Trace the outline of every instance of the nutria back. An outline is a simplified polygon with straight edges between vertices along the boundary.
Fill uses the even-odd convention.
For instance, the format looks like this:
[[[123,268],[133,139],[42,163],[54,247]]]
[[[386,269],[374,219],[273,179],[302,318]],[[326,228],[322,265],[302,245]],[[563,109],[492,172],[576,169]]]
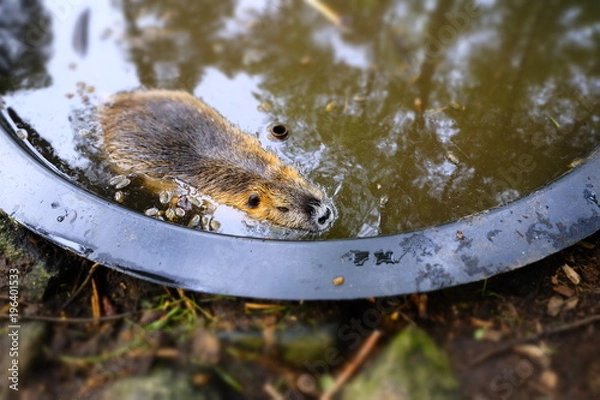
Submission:
[[[155,182],[160,182],[167,186],[179,180],[188,184],[218,202],[238,208],[257,220],[267,220],[277,225],[316,232],[328,229],[335,217],[335,210],[331,202],[320,189],[303,178],[297,170],[286,164],[274,154],[263,149],[257,139],[246,134],[230,123],[215,110],[200,100],[185,92],[160,90],[152,90],[118,94],[98,112],[104,140],[103,148],[117,171],[138,173]]]

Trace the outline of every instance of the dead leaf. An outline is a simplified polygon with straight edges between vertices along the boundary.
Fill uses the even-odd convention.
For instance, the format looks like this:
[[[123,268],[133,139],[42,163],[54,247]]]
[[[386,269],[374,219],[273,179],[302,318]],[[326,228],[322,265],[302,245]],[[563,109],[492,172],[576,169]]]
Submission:
[[[580,283],[581,279],[579,274],[572,268],[566,264],[562,266],[563,273],[564,272],[567,277],[573,284],[577,285]]]
[[[577,243],[580,246],[590,250],[595,248],[597,246],[594,244],[583,240]]]
[[[470,317],[470,322],[473,327],[480,328],[490,328],[493,326],[493,322],[491,321],[482,320],[474,317]]]
[[[573,309],[577,306],[578,302],[578,297],[572,297],[574,298],[567,299],[564,304],[563,310],[566,311]]]
[[[575,294],[573,290],[566,286],[562,285],[557,285],[552,288],[554,291],[562,295],[567,298],[569,298],[573,296]]]
[[[553,296],[549,299],[547,307],[547,314],[553,317],[557,316],[561,310],[562,307],[564,303],[564,301],[561,297],[557,296]]]

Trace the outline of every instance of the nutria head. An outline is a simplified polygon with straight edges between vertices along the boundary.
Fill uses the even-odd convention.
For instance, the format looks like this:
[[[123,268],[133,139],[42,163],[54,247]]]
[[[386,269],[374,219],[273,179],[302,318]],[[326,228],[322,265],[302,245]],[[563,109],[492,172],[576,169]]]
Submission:
[[[243,210],[253,218],[267,220],[277,225],[316,233],[327,230],[335,218],[335,210],[330,200],[326,198],[322,192],[313,187],[292,187],[285,185],[272,184],[265,187],[258,187],[250,191]]]
[[[275,225],[312,232],[321,232],[329,228],[336,216],[335,208],[322,190],[306,181],[297,170],[286,164],[273,153],[262,148],[257,138],[248,135],[230,123],[215,110],[200,100],[187,93],[158,90],[117,94],[105,107],[100,110],[99,117],[104,137],[103,148],[117,171],[130,171],[146,177],[150,188],[164,189],[169,182],[181,181],[217,202],[238,208],[257,220],[269,221]]]
[[[240,171],[236,172],[237,176],[235,180],[229,180],[226,191],[212,190],[212,196],[215,200],[235,207],[245,212],[253,219],[269,221],[275,225],[317,233],[327,230],[332,224],[336,216],[336,210],[330,199],[326,197],[322,190],[306,181],[297,171],[286,166],[281,169],[273,170],[268,179],[263,176],[257,176],[253,174],[242,173],[244,179],[240,179]]]

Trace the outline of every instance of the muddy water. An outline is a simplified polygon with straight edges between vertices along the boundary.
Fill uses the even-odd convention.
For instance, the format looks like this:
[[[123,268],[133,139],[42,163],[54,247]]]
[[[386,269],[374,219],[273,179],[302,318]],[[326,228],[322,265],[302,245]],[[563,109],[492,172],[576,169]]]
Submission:
[[[543,2],[513,1],[326,1],[326,8],[299,1],[120,1],[101,5],[74,0],[43,2],[37,6],[3,10],[19,16],[5,35],[13,35],[4,60],[0,60],[0,90],[6,102],[48,142],[46,146],[83,184],[112,199],[115,190],[108,185],[107,171],[94,148],[93,108],[112,93],[142,87],[184,89],[198,96],[305,173],[334,197],[340,217],[323,239],[390,234],[438,224],[517,199],[569,170],[600,141],[600,2],[553,1]],[[126,204],[143,210],[157,202],[132,186]],[[287,123],[292,133],[284,143],[271,140],[266,129],[274,122]],[[252,234],[226,222],[221,227],[222,232]]]

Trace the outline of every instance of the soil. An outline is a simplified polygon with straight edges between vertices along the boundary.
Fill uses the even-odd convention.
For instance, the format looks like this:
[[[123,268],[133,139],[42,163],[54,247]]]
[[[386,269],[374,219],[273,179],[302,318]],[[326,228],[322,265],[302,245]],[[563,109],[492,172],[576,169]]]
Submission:
[[[184,384],[200,398],[251,399],[317,399],[322,392],[323,377],[315,376],[321,373],[334,378],[348,369],[349,362],[375,330],[382,335],[375,345],[369,346],[365,364],[360,365],[353,375],[361,374],[361,367],[376,357],[395,335],[410,326],[421,328],[448,355],[459,386],[457,397],[471,399],[600,398],[600,233],[535,264],[480,282],[434,292],[390,298],[332,302],[270,302],[189,292],[149,283],[91,263],[68,253],[24,230],[11,225],[10,229],[17,233],[16,247],[26,253],[19,258],[4,248],[0,261],[2,273],[15,266],[25,275],[40,256],[51,276],[41,297],[29,296],[21,300],[19,315],[22,325],[39,325],[33,346],[21,348],[21,370],[18,396],[23,399],[68,399],[109,398],[108,388],[127,378],[156,376],[156,371],[169,371],[166,380],[174,385],[182,375]],[[9,306],[6,285],[1,284],[0,307],[2,319],[7,320]],[[376,305],[382,312],[375,323],[364,318]],[[340,350],[340,354],[327,354],[331,345]],[[350,326],[351,330],[341,335],[343,326]],[[6,390],[9,399],[16,393]]]

